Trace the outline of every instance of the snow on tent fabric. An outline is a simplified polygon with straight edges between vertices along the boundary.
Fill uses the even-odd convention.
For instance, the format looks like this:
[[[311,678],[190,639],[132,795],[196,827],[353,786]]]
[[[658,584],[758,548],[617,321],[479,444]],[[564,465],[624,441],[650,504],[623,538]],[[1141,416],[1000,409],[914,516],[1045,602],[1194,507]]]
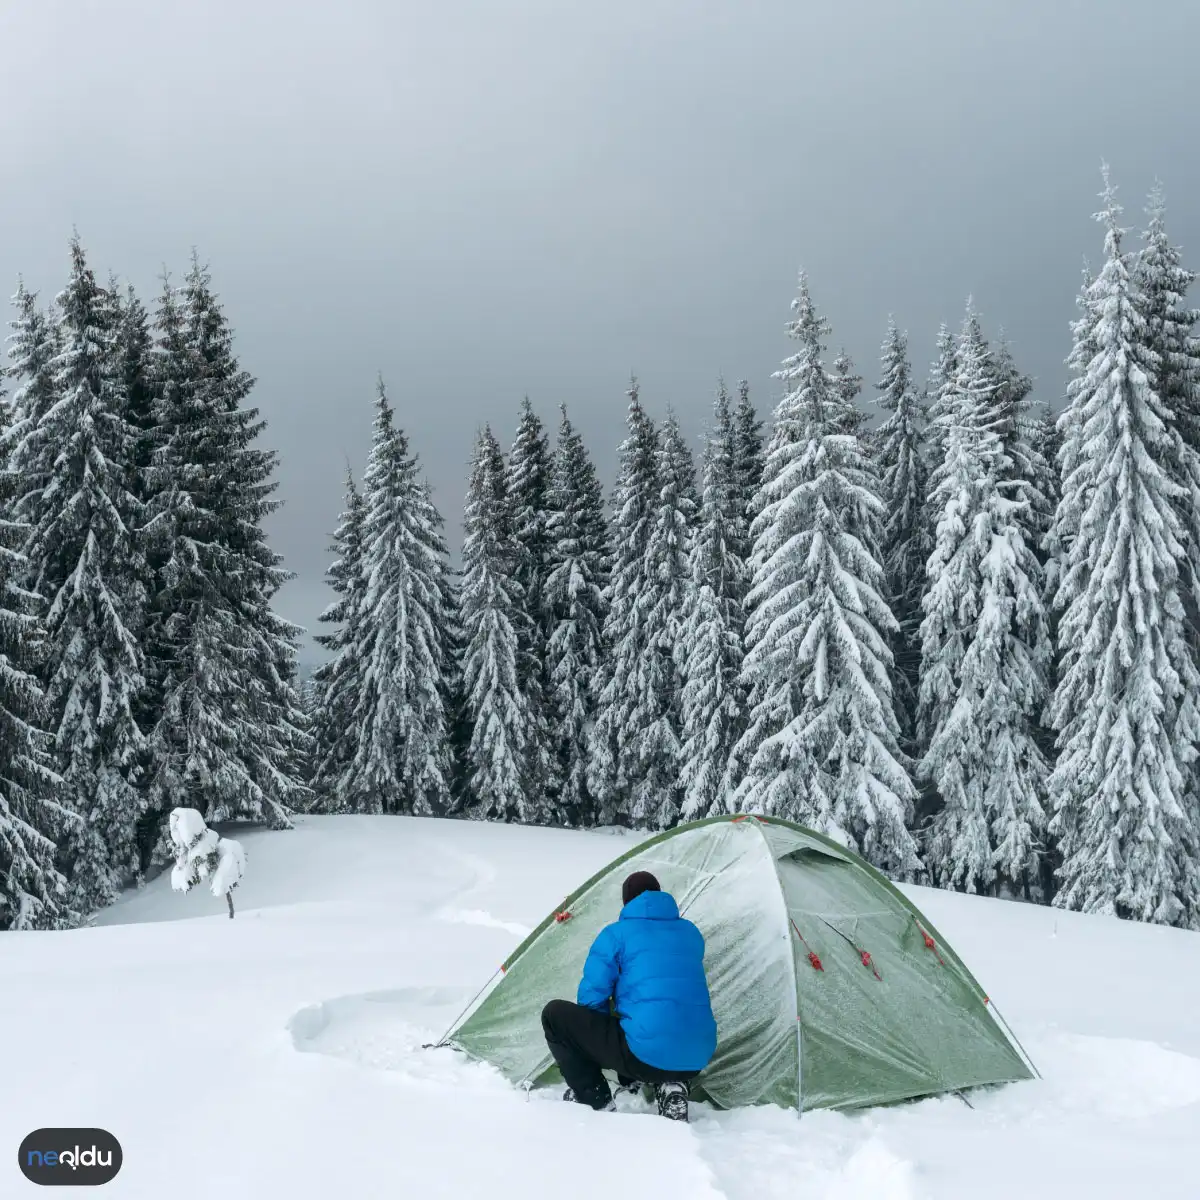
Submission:
[[[719,1033],[717,1055],[693,1084],[693,1095],[725,1108],[767,1103],[799,1108],[853,1108],[1032,1078],[1033,1069],[992,1016],[986,994],[948,944],[902,893],[859,857],[823,836],[784,820],[723,816],[680,826],[643,843],[588,880],[528,936],[440,1042],[495,1065],[511,1082],[528,1088],[557,1080],[537,1016],[548,999],[573,995],[588,946],[620,906],[621,881],[632,870],[651,870],[706,937],[706,966]]]

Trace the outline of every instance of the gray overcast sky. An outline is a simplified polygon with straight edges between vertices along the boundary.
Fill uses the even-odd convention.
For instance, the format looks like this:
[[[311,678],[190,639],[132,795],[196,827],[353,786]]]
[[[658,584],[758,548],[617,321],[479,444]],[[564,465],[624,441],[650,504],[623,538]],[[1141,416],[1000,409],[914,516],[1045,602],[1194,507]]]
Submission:
[[[381,370],[430,476],[456,546],[472,432],[488,420],[507,442],[524,392],[551,425],[565,400],[610,481],[631,369],[655,413],[673,403],[691,434],[701,431],[718,372],[748,378],[760,406],[769,406],[798,266],[809,270],[814,296],[871,384],[888,312],[910,331],[916,370],[923,377],[939,320],[957,322],[971,292],[993,336],[1002,324],[1042,396],[1060,396],[1082,257],[1099,257],[1101,233],[1090,221],[1107,156],[1133,226],[1156,174],[1167,186],[1172,234],[1200,265],[1200,158],[1196,146],[1200,5],[1191,0],[872,0],[814,5],[790,0],[508,0],[191,0],[6,0],[0,12],[0,158],[0,278],[55,293],[65,280],[67,239],[76,224],[96,268],[126,276],[152,301],[161,264],[182,272],[194,243],[210,264],[280,457],[283,510],[272,523],[274,542],[300,578],[279,597],[283,612],[311,628],[327,598],[321,581],[347,455],[359,470],[368,448],[374,375]]]

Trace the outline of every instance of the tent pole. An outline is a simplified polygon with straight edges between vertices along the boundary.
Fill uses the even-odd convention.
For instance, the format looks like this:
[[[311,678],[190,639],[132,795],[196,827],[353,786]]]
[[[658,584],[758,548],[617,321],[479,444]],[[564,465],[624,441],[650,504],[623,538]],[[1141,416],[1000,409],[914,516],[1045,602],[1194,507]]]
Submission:
[[[1008,1036],[1016,1045],[1029,1068],[1033,1071],[1035,1077],[1042,1080],[1042,1076],[1018,1038],[993,1001],[989,998],[989,1004]]]
[[[460,1023],[466,1015],[487,990],[496,977],[502,973],[503,968],[498,968],[483,986],[468,1002],[465,1007],[449,1026],[443,1037],[436,1042],[423,1045],[422,1048],[441,1048],[450,1044],[448,1040],[450,1034]]]

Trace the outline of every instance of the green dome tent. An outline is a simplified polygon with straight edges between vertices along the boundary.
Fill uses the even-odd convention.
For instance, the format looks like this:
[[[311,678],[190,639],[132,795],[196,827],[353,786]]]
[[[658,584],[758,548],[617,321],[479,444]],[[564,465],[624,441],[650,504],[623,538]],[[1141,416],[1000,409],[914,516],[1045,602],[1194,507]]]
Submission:
[[[741,816],[713,818],[680,826],[641,843],[588,880],[524,940],[440,1042],[495,1065],[512,1083],[529,1087],[559,1079],[540,1030],[540,1009],[553,997],[574,998],[584,959],[593,937],[619,913],[622,881],[631,870],[651,870],[706,937],[706,966],[719,1036],[717,1054],[693,1085],[693,1094],[723,1108],[766,1103],[798,1108],[853,1108],[1031,1078],[1035,1071],[990,1013],[988,997],[959,958],[909,900],[875,869],[834,841],[788,821]]]

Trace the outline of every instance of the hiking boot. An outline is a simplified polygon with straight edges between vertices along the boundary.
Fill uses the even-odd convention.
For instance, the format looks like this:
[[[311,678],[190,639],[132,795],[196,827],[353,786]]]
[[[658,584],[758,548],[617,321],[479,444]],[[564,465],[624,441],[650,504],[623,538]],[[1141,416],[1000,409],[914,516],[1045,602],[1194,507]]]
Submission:
[[[614,1097],[619,1096],[626,1093],[634,1095],[640,1094],[645,1086],[642,1082],[622,1076],[618,1076],[617,1085],[613,1092]]]
[[[564,1092],[563,1101],[584,1104],[596,1111],[614,1111],[616,1107],[607,1083],[601,1086],[577,1094],[573,1089],[569,1088]]]
[[[688,1122],[689,1088],[685,1082],[668,1082],[655,1085],[655,1095],[659,1115],[671,1120]]]

